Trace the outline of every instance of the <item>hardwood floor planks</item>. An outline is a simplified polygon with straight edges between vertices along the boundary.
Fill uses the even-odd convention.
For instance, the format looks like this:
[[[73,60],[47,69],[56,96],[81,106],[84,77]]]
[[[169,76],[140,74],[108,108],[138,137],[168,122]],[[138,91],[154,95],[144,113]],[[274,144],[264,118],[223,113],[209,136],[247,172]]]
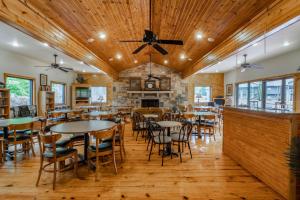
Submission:
[[[222,138],[217,133],[217,141],[211,140],[207,138],[200,140],[196,138],[192,138],[192,147],[193,159],[190,159],[187,147],[183,156],[183,163],[180,163],[179,158],[175,157],[172,159],[166,157],[163,168],[161,165],[161,158],[158,154],[156,147],[149,163],[146,148],[146,144],[142,138],[137,142],[132,135],[130,125],[126,125],[126,135],[125,140],[127,155],[125,163],[118,163],[118,175],[114,175],[113,169],[110,165],[100,169],[99,178],[99,182],[94,182],[94,172],[88,173],[86,165],[79,168],[80,179],[73,177],[72,170],[58,175],[57,180],[57,188],[54,192],[51,187],[52,179],[52,174],[43,173],[41,179],[39,188],[35,187],[39,164],[39,157],[32,158],[18,161],[16,169],[10,160],[0,167],[0,199],[75,199],[204,199],[223,199],[227,200],[238,199],[253,199],[257,200],[278,199],[282,199],[282,197],[276,193],[228,157],[222,153]],[[178,150],[175,146],[173,150]]]

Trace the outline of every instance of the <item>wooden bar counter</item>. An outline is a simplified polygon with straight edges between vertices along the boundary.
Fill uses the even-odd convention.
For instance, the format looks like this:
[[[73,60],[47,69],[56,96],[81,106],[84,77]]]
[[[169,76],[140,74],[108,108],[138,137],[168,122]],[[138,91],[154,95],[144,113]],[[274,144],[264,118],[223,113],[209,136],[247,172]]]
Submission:
[[[224,127],[223,152],[234,160],[256,177],[287,199],[299,199],[299,186],[299,182],[296,184],[296,179],[291,171],[290,171],[286,154],[288,151],[293,136],[300,135],[300,113],[283,112],[279,111],[255,110],[251,110],[246,108],[224,107]],[[298,184],[298,192],[296,188]]]

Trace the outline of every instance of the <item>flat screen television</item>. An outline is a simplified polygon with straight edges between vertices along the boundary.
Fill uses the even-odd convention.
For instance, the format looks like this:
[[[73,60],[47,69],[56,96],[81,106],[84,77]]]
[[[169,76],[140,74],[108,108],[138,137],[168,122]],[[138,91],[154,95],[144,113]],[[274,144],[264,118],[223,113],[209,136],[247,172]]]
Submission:
[[[90,89],[88,88],[76,88],[76,98],[80,98],[84,99],[85,98],[89,98],[91,93],[90,94]]]

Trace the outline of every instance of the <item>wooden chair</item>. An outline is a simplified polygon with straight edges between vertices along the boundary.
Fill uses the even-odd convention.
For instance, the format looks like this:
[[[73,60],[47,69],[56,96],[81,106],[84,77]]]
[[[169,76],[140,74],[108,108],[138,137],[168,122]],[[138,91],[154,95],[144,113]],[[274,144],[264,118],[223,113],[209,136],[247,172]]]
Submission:
[[[168,113],[164,113],[161,118],[162,121],[171,121],[172,119],[172,114],[167,112]]]
[[[208,130],[209,138],[212,134],[214,136],[214,140],[216,141],[215,137],[215,133],[216,129],[215,131],[216,121],[216,116],[214,115],[208,115],[204,116],[204,123],[201,124],[201,127],[204,129],[204,133],[206,133],[205,131]]]
[[[184,122],[180,129],[179,133],[176,133],[171,135],[172,141],[173,143],[177,143],[178,147],[178,152],[180,155],[180,162],[182,162],[182,153],[186,144],[188,145],[189,150],[191,158],[192,158],[192,155],[189,141],[192,132],[193,126],[192,122],[187,121],[185,122]]]
[[[95,174],[95,181],[98,181],[98,172],[100,163],[99,162],[99,158],[102,158],[102,162],[101,165],[105,165],[109,163],[113,162],[114,166],[115,173],[117,174],[116,153],[117,149],[115,137],[116,133],[116,128],[113,128],[108,130],[103,131],[99,131],[91,132],[91,137],[92,135],[95,139],[95,143],[89,146],[88,151],[88,169],[90,169],[91,162],[92,163],[93,163],[96,169]],[[109,157],[107,156],[112,156],[112,162],[111,160],[104,162],[104,157]],[[106,139],[111,137],[111,141],[102,142],[102,140]],[[121,152],[120,148],[119,151]],[[95,159],[95,161],[92,160]]]
[[[136,140],[136,142],[140,133],[143,135],[144,135],[147,129],[145,120],[142,114],[137,112],[133,113],[133,119],[132,126],[133,136],[135,132],[137,133]]]
[[[53,174],[53,190],[55,190],[56,178],[56,173],[64,171],[69,168],[73,166],[71,164],[68,168],[57,168],[57,162],[63,162],[69,158],[73,160],[74,168],[74,172],[77,177],[78,159],[77,154],[77,150],[72,148],[65,148],[57,147],[56,142],[61,138],[61,134],[58,134],[42,135],[43,134],[39,135],[40,151],[40,156],[41,154],[39,173],[38,178],[36,183],[36,187],[38,186],[42,172],[43,171],[48,172],[52,172]],[[46,168],[51,165],[53,164],[54,166],[53,170],[49,169]],[[44,162],[45,161],[48,163],[44,164]]]
[[[83,110],[75,110],[71,112],[68,118],[69,121],[80,121],[82,117]]]
[[[12,125],[8,127],[10,128],[8,129],[13,130],[13,134],[9,134],[7,142],[7,145],[10,146],[10,145],[14,146],[14,164],[16,164],[17,160],[17,153],[19,152],[23,152],[29,156],[29,152],[31,148],[32,154],[34,157],[35,155],[34,149],[33,134],[32,136],[33,130],[33,123],[26,123],[28,124],[24,124]],[[18,130],[29,130],[29,134],[21,133],[17,133]],[[22,150],[18,152],[17,145],[21,145],[22,146]],[[3,148],[6,149],[6,146]]]

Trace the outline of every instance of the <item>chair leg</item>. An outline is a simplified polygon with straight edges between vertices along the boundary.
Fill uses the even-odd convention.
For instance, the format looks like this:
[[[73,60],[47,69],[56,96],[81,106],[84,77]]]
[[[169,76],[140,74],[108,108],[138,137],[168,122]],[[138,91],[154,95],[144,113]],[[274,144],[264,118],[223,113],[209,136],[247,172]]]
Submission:
[[[148,161],[150,161],[151,154],[152,152],[153,145],[153,141],[152,139],[151,146],[149,154]]]
[[[163,143],[163,147],[162,160],[162,164],[161,164],[163,167],[163,163],[164,153],[164,148],[165,150],[164,145]]]
[[[98,177],[99,163],[99,158],[97,154],[96,157],[96,163],[95,167],[96,165],[95,176],[95,181],[98,181]]]
[[[36,184],[36,187],[38,187],[38,186],[42,172],[43,168],[43,157],[41,157],[40,166],[39,172]]]
[[[152,138],[149,138],[147,146],[147,152],[149,147],[150,141],[152,141]]]
[[[120,140],[120,152],[121,162],[123,162],[123,158],[122,147],[122,142]]]
[[[32,137],[30,140],[30,144],[33,156],[35,157],[34,144]]]
[[[17,159],[17,144],[14,144],[14,165],[16,165]]]
[[[54,169],[53,182],[53,190],[55,190],[56,179],[57,165],[56,160],[54,163]]]
[[[179,147],[181,146],[180,142],[178,142],[178,146],[180,157],[180,162],[182,162],[181,148]]]
[[[192,155],[190,145],[189,141],[188,143],[188,147],[190,152],[191,159],[192,159]]]
[[[117,174],[118,173],[117,169],[116,160],[115,151],[113,148],[113,160],[115,172]]]
[[[78,157],[77,150],[74,154],[74,173],[77,178],[78,176]]]

